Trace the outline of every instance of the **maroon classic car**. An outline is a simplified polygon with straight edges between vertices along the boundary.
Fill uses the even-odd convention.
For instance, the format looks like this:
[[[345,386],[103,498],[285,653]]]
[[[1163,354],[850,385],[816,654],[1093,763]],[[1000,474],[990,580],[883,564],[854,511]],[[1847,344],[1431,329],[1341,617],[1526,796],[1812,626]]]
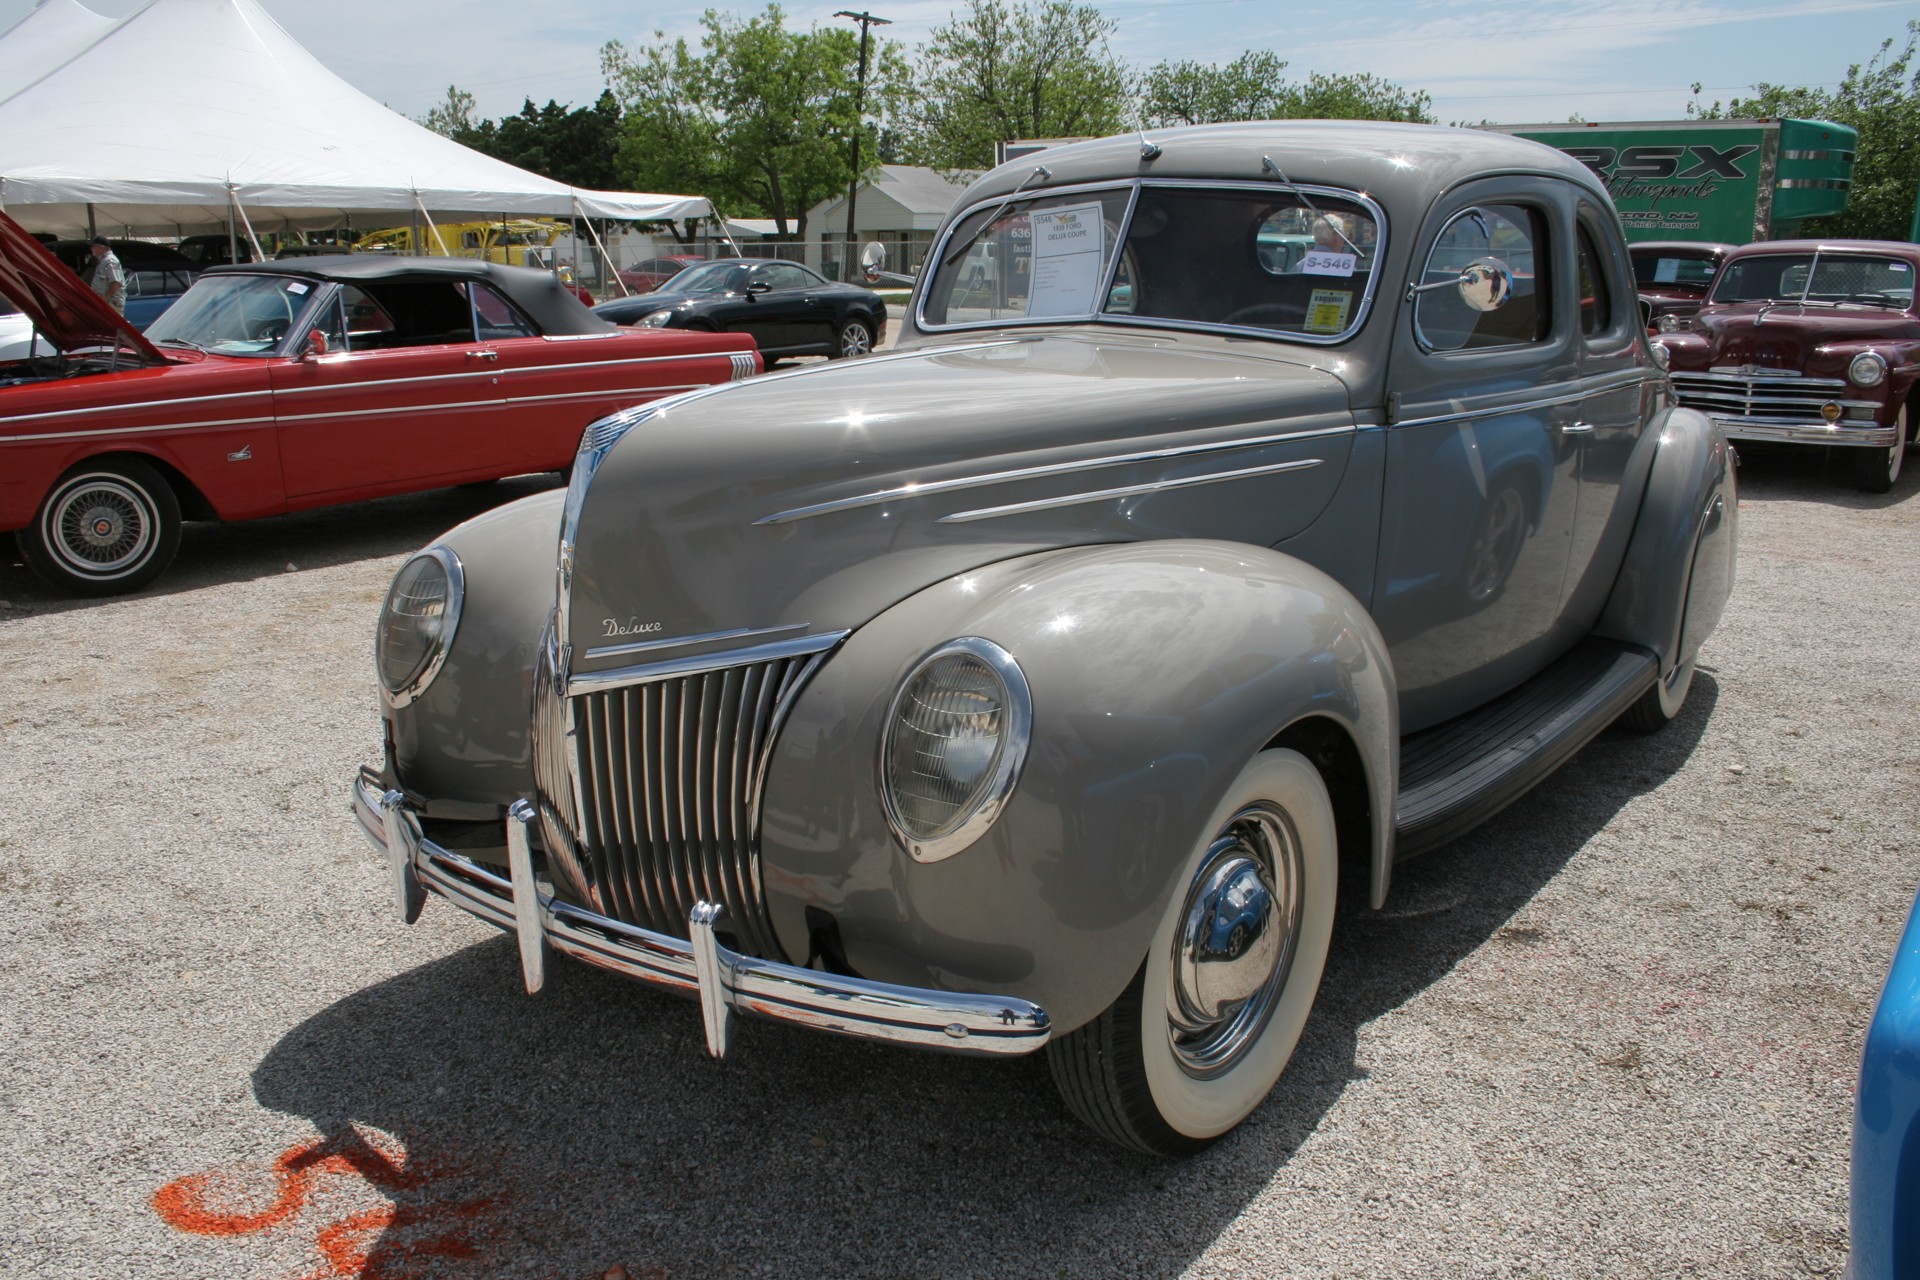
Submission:
[[[1866,492],[1886,493],[1898,477],[1920,409],[1914,402],[1920,377],[1920,310],[1916,310],[1915,278],[1920,274],[1920,246],[1890,241],[1764,241],[1729,252],[1699,313],[1657,339],[1669,352],[1670,375],[1681,402],[1711,416],[1731,439],[1840,446],[1850,450],[1857,485]]]
[[[182,519],[237,520],[569,466],[585,426],[611,412],[671,394],[754,375],[763,367],[750,336],[628,329],[603,321],[579,303],[551,273],[460,259],[339,256],[214,268],[141,335],[14,222],[0,213],[0,298],[24,311],[57,353],[0,364],[0,532],[15,531],[26,563],[50,584],[83,595],[131,591],[154,579],[176,554]]]
[[[1665,316],[1675,316],[1675,321],[1666,323],[1666,331],[1672,331],[1679,319],[1697,313],[1721,263],[1735,245],[1717,242],[1648,241],[1628,245],[1637,290],[1649,328],[1659,329]]]

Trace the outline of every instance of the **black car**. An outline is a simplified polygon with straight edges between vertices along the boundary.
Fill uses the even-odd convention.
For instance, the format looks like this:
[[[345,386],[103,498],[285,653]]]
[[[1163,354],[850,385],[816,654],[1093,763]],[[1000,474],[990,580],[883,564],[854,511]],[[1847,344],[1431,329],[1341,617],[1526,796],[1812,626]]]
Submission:
[[[599,316],[618,324],[749,333],[766,359],[808,354],[825,354],[834,358],[865,355],[886,336],[887,308],[880,296],[868,288],[828,281],[803,264],[784,260],[726,259],[700,263],[677,274],[657,292],[609,301],[593,308]]]
[[[115,239],[109,243],[125,272],[127,290],[124,313],[135,329],[143,331],[189,288],[200,269],[193,260],[171,247],[144,241]],[[94,262],[90,240],[58,240],[47,245],[51,252],[84,279],[88,278]]]

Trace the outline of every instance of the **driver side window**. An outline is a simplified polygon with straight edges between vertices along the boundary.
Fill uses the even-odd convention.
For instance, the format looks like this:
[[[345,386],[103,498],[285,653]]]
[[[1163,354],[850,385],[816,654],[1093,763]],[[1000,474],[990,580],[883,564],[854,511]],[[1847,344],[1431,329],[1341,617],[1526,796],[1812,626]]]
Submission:
[[[1451,288],[1436,289],[1418,295],[1413,313],[1416,336],[1429,351],[1441,352],[1527,344],[1546,339],[1552,311],[1547,269],[1550,256],[1543,214],[1524,205],[1479,205],[1456,214],[1439,234],[1417,284],[1426,285],[1453,281],[1475,261],[1489,257],[1504,263],[1513,275],[1512,293],[1504,304],[1486,312],[1473,309]]]

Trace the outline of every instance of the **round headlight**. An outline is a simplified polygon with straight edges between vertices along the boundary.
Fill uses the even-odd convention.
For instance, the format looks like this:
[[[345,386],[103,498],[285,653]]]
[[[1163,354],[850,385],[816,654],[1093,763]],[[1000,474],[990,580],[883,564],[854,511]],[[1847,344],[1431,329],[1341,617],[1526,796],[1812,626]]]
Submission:
[[[890,706],[882,747],[882,791],[890,824],[903,846],[919,862],[936,862],[964,850],[991,826],[1012,790],[1028,747],[1032,704],[1024,677],[1011,655],[990,641],[969,636],[949,642],[924,658],[907,677]]]
[[[1649,343],[1650,352],[1657,367],[1664,371],[1670,367],[1671,354],[1668,348],[1661,341],[1655,340]]]
[[[1680,318],[1673,314],[1664,314],[1659,317],[1656,323],[1657,330],[1661,333],[1671,333],[1679,331],[1682,327]]]
[[[673,315],[672,309],[662,309],[647,314],[638,321],[639,326],[650,327],[666,327]]]
[[[1870,387],[1878,385],[1886,376],[1888,368],[1887,361],[1876,352],[1864,352],[1851,359],[1848,368],[1848,379],[1860,387]]]
[[[383,606],[376,642],[376,660],[380,681],[394,706],[403,706],[419,695],[437,674],[458,623],[463,594],[463,576],[458,558],[448,548],[434,547],[415,556],[404,565],[394,579]]]

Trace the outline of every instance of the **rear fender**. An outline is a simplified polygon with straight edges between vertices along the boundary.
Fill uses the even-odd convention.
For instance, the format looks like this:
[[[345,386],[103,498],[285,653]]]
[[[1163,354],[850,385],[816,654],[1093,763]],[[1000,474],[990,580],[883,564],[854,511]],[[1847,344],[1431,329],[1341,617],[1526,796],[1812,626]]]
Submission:
[[[1702,642],[1718,623],[1733,585],[1737,549],[1738,503],[1733,452],[1718,427],[1699,412],[1677,407],[1654,421],[1657,448],[1643,501],[1619,576],[1596,629],[1598,635],[1643,646],[1659,655],[1663,677],[1696,655]]]
[[[852,635],[802,692],[775,748],[766,784],[761,841],[764,890],[781,945],[791,959],[843,964],[863,976],[901,984],[1014,994],[1042,1003],[1061,1032],[1086,1022],[1113,1001],[1137,968],[1184,865],[1220,797],[1253,755],[1290,727],[1320,717],[1351,738],[1364,767],[1375,887],[1384,890],[1396,780],[1397,702],[1387,650],[1366,611],[1330,577],[1270,549],[1203,540],[1078,548],[1021,557],[948,579],[897,604]],[[884,719],[900,683],[929,651],[960,636],[979,636],[1003,647],[1021,667],[1032,697],[1032,740],[1019,779],[998,819],[970,846],[936,863],[915,862],[889,831],[879,777]]]

